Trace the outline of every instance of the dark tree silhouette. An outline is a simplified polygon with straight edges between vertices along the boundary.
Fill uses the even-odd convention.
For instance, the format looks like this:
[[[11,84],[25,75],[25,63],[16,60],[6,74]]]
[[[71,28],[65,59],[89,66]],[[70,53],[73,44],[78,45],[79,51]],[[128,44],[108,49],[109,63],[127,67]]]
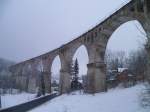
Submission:
[[[74,66],[74,70],[75,80],[78,80],[79,68],[79,66],[77,58],[76,58]]]
[[[41,74],[41,91],[42,95],[45,95],[45,85],[44,80],[44,76],[45,75]]]
[[[73,70],[72,75],[73,73],[71,85],[72,90],[76,90],[79,89],[79,80],[78,82],[79,76],[78,78],[79,71],[79,67],[78,60],[76,58],[73,68]]]

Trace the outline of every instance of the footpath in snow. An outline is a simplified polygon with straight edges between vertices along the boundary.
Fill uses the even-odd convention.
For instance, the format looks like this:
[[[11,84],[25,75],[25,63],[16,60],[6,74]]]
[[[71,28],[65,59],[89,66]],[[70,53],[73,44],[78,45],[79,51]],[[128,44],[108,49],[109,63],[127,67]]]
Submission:
[[[144,91],[145,87],[141,84],[142,85],[137,85],[133,87],[124,89],[123,88],[121,89],[117,88],[112,90],[110,90],[106,93],[101,93],[93,95],[83,94],[75,93],[77,94],[67,95],[63,95],[56,98],[44,104],[39,107],[32,110],[30,112],[70,112],[150,112],[150,111],[147,110],[142,108],[140,105],[140,99],[142,91]]]

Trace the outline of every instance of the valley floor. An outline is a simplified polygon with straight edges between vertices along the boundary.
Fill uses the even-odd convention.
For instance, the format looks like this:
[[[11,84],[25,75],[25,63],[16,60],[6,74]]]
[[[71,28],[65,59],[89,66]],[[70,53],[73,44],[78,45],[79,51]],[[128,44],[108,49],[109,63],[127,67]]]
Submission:
[[[124,89],[122,88],[118,88],[110,90],[106,93],[99,93],[94,95],[84,94],[80,94],[79,92],[68,95],[66,94],[58,97],[44,104],[39,107],[32,110],[29,112],[150,112],[149,108],[145,109],[141,106],[140,100],[142,95],[142,91],[144,91],[145,87],[143,84],[141,84],[133,87]]]

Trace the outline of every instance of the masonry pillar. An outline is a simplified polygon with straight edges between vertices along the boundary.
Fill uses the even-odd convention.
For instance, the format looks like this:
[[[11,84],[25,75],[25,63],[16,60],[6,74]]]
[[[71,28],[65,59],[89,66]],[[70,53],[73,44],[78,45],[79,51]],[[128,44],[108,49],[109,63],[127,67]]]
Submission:
[[[51,67],[52,61],[48,59],[44,59],[46,60],[43,60],[43,70],[42,74],[44,77],[45,89],[46,93],[51,93]]]
[[[26,77],[24,73],[23,72],[23,67],[19,67],[17,71],[16,72],[16,78],[15,76],[16,80],[16,82],[15,80],[17,88],[21,90],[21,91],[25,91],[26,89]]]
[[[61,69],[60,72],[60,85],[59,86],[60,90],[60,94],[67,93],[70,91],[70,76],[69,72],[64,70],[65,69]]]
[[[45,71],[43,72],[42,73],[43,77],[44,76],[45,90],[46,93],[51,93],[51,86],[50,75],[51,77],[50,72],[46,71]]]
[[[37,86],[38,88],[37,81],[37,77],[38,73],[37,75],[37,69],[35,64],[32,64],[30,69],[27,74],[27,84],[28,92],[32,93],[36,93],[37,91]]]
[[[11,72],[12,78],[12,79],[14,83],[12,86],[16,84],[16,80],[17,74],[16,76],[17,72],[15,68],[11,68],[10,66],[9,71]]]
[[[89,46],[88,47],[89,63],[87,66],[88,67],[87,78],[87,92],[90,93],[96,93],[106,91],[106,66],[104,62],[105,47],[104,49],[100,47],[99,47],[96,45],[91,45]]]
[[[69,92],[71,87],[71,84],[70,77],[71,79],[70,74],[70,69],[69,71],[70,67],[70,64],[72,60],[72,59],[71,55],[69,51],[65,50],[66,51],[61,51],[60,56],[61,64],[60,77],[60,81],[59,88],[60,94],[67,93]]]

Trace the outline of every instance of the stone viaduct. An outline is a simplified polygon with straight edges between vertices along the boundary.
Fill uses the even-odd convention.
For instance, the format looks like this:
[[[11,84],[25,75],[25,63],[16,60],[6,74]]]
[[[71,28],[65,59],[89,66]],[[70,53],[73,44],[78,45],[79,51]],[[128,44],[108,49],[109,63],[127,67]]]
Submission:
[[[76,51],[81,45],[84,45],[87,50],[89,59],[87,75],[87,86],[86,91],[89,93],[94,93],[104,91],[106,90],[106,81],[105,83],[106,77],[106,66],[104,62],[104,57],[107,43],[109,39],[115,30],[123,24],[129,21],[136,20],[140,22],[147,34],[147,35],[150,34],[150,18],[150,0],[131,0],[113,13],[99,24],[82,35],[66,44],[65,44],[58,48],[54,50],[36,57],[23,62],[17,64],[10,67],[10,70],[14,76],[16,83],[23,88],[28,90],[30,92],[35,92],[35,88],[39,86],[39,71],[42,72],[43,76],[44,76],[45,88],[47,92],[51,92],[51,69],[52,63],[55,57],[59,55],[61,61],[60,80],[60,93],[66,93],[70,88],[70,81],[69,66]]]

